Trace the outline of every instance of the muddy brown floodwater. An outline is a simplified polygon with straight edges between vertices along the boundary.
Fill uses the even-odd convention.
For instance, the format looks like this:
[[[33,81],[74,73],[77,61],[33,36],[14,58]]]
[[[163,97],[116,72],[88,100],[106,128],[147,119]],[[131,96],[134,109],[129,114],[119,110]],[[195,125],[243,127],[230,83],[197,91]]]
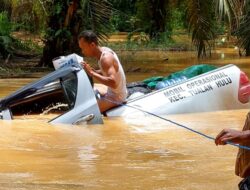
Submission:
[[[184,129],[151,116],[145,116],[141,118],[133,118],[133,116],[126,118],[104,118],[104,125],[75,126],[63,125],[51,125],[47,123],[51,115],[30,116],[26,115],[12,121],[0,121],[0,189],[32,189],[46,190],[51,189],[55,190],[68,189],[74,190],[83,189],[98,190],[102,189],[113,190],[133,189],[162,190],[235,190],[240,179],[234,173],[234,165],[237,148],[230,146],[216,147],[214,142]],[[166,75],[195,64],[204,63],[211,63],[220,66],[232,63],[238,66],[249,75],[250,71],[248,65],[249,59],[238,57],[235,49],[217,51],[209,61],[209,59],[198,61],[193,52],[163,52],[165,54],[144,52],[145,62],[128,61],[126,66],[135,66],[149,68],[148,72],[127,74],[129,81],[140,80],[153,75]],[[166,116],[167,118],[213,137],[225,127],[238,129],[242,128],[248,110],[232,110],[204,113],[173,115]],[[35,79],[0,79],[0,98],[1,98]],[[143,56],[141,52],[136,52],[136,56]],[[153,56],[161,56],[156,62]],[[168,61],[161,61],[168,56]],[[149,65],[150,61],[155,64]]]

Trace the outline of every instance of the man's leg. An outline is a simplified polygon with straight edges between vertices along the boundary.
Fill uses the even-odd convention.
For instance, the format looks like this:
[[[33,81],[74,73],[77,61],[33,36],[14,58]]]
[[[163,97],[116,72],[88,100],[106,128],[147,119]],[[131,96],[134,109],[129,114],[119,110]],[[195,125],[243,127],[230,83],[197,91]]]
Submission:
[[[116,106],[116,104],[109,101],[103,98],[102,98],[98,100],[97,100],[100,111],[102,113],[111,108]]]
[[[99,92],[101,96],[103,96],[107,93],[108,87],[102,84],[96,83],[94,83],[94,90],[98,90],[98,92]]]
[[[101,113],[102,113],[111,108],[116,106],[118,104],[113,103],[112,101],[108,101],[110,98],[104,96],[107,94],[107,88],[108,90],[107,86],[100,84],[96,84],[95,82],[94,87],[94,89],[98,91],[100,93],[101,97],[100,99],[97,99],[98,105]]]

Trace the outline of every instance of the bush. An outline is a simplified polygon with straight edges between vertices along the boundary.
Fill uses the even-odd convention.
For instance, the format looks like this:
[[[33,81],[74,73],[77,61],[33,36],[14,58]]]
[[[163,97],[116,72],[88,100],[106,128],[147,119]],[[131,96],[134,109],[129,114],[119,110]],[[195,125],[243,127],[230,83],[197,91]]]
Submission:
[[[10,34],[12,29],[12,25],[8,18],[7,13],[5,10],[4,12],[0,12],[0,36],[10,36]]]
[[[13,41],[10,35],[10,34],[12,30],[12,25],[8,18],[7,13],[8,12],[4,12],[6,11],[0,13],[0,53],[5,59],[8,55],[8,54],[12,53],[10,47]]]

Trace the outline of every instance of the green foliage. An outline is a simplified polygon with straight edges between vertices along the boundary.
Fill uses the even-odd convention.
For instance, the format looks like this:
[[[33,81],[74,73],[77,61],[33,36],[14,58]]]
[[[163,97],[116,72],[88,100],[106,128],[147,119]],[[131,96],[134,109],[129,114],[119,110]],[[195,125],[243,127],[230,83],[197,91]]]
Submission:
[[[138,28],[142,28],[142,31],[146,32],[150,37],[151,39],[155,38],[159,38],[160,34],[164,32],[168,32],[172,31],[172,29],[170,23],[170,5],[169,0],[152,0],[154,1],[148,0],[138,0],[137,2],[136,0],[137,13],[137,17],[140,21],[138,25]]]
[[[250,26],[249,28],[250,24],[250,14],[248,15],[243,19],[241,21],[239,28],[235,31],[235,35],[239,38],[239,42],[238,43],[240,48],[244,49],[245,51],[245,53],[248,57],[250,54]]]
[[[152,20],[151,22],[152,16],[150,10],[147,8],[150,7],[150,2],[147,0],[148,1],[139,0],[137,1],[136,2],[136,7],[137,9],[136,16],[139,20],[138,25],[137,23],[137,28],[140,28],[147,33],[149,32],[151,27],[152,27]]]
[[[112,5],[109,1],[103,0],[85,0],[89,3],[86,3],[84,7],[82,7],[83,13],[85,13],[85,20],[83,20],[83,24],[82,25],[81,30],[86,29],[90,29],[94,31],[98,35],[100,39],[104,41],[107,40],[108,34],[110,31],[111,27],[110,23],[110,19],[112,14]]]
[[[112,15],[110,21],[114,31],[121,31],[130,32],[134,30],[135,30],[135,23],[136,23],[138,19],[135,16],[136,11],[135,6],[135,1],[133,0],[126,0],[128,1],[120,0],[110,0],[111,5],[112,3],[113,8]]]
[[[77,9],[74,13],[68,25],[64,23],[71,0],[0,0],[1,6],[0,10],[8,10],[0,15],[1,54],[9,48],[12,40],[10,33],[13,29],[18,30],[27,30],[33,32],[45,32],[46,47],[51,46],[45,51],[55,53],[54,55],[48,56],[48,54],[43,56],[48,57],[69,53],[73,51],[77,51],[77,36],[79,32],[86,29],[90,29],[95,31],[104,42],[107,38],[107,34],[111,31],[128,31],[130,40],[127,45],[132,47],[141,45],[144,46],[168,46],[172,44],[171,37],[173,31],[184,30],[188,28],[192,35],[193,44],[197,47],[198,56],[205,55],[207,50],[212,48],[213,40],[216,36],[215,34],[221,34],[225,32],[228,22],[233,22],[232,28],[237,27],[239,18],[243,18],[236,35],[241,39],[240,43],[243,48],[250,48],[247,41],[249,39],[248,32],[249,25],[248,18],[242,15],[249,11],[242,11],[242,6],[250,2],[243,0],[218,0],[214,1],[204,0],[177,0],[179,1],[166,0],[77,0]],[[220,17],[223,24],[217,22],[216,12],[219,18]],[[16,24],[10,23],[9,18],[11,18]],[[231,28],[229,27],[229,33]]]
[[[30,39],[30,40],[23,41],[19,40],[15,40],[13,43],[13,46],[17,49],[19,49],[23,51],[30,52],[38,54],[41,54],[43,49],[44,48],[40,46],[36,43]]]
[[[1,12],[0,15],[0,53],[5,59],[8,55],[8,54],[12,52],[10,46],[11,48],[12,40],[12,39],[10,35],[12,29],[12,25],[7,16],[7,12]]]
[[[28,13],[24,13],[22,16],[21,20],[15,21],[16,23],[15,31],[16,29],[16,31],[20,30],[34,32],[36,31],[35,26],[34,24],[31,24],[32,20],[31,15]]]
[[[216,35],[221,35],[225,34],[227,26],[223,23],[221,22],[214,21],[214,30]]]
[[[11,0],[12,8],[12,12],[11,17],[13,22],[17,23],[16,31],[17,30],[23,30],[37,33],[45,29],[46,17],[47,12],[44,6],[46,1],[36,0],[31,1],[25,0],[22,1],[18,0]]]
[[[1,12],[0,15],[0,35],[3,36],[10,36],[11,31],[12,29],[12,25],[8,18],[7,13],[8,12],[3,11],[5,12]]]
[[[52,14],[56,15],[60,15],[63,10],[63,6],[64,6],[62,2],[57,2],[54,6],[53,8],[52,6],[52,11],[54,12],[51,12],[51,15],[54,15]]]
[[[8,36],[0,36],[0,54],[4,57],[2,58],[7,58],[8,55],[12,53],[11,49],[10,48],[12,43],[12,39]]]
[[[214,23],[212,17],[213,19],[213,6],[210,1],[206,1],[202,2],[198,0],[192,0],[188,1],[188,15],[189,31],[191,31],[192,35],[192,41],[196,47],[198,53],[198,57],[204,56],[206,55],[206,51],[207,49],[211,49],[212,43],[212,42],[215,38]]]
[[[240,53],[245,53],[245,55],[250,56],[250,4],[249,0],[246,4],[244,11],[245,11],[245,16],[242,16],[241,18],[239,27],[235,30],[233,34],[237,36],[239,40],[238,43],[239,47],[244,50]]]
[[[8,0],[0,0],[0,6],[1,4],[0,8],[0,12],[7,12],[7,15],[9,19],[11,15],[11,2]]]
[[[174,31],[175,30],[183,29],[185,28],[184,19],[183,19],[185,15],[185,13],[182,9],[178,8],[173,8],[171,11],[171,16],[169,20],[170,20],[171,29],[172,27]]]
[[[112,14],[112,16],[110,20],[112,28],[113,28],[113,31],[118,31],[129,32],[134,30],[135,29],[136,17],[123,14],[120,13],[116,11],[115,10]]]
[[[7,58],[10,53],[10,55],[13,54],[15,51],[15,49],[19,49],[23,51],[41,52],[41,47],[40,47],[33,42],[22,42],[19,40],[14,39],[11,35],[11,33],[16,26],[17,25],[9,21],[7,14],[9,13],[5,12],[1,12],[0,15],[0,54],[4,57],[2,58]]]
[[[62,29],[60,29],[55,32],[55,36],[53,37],[58,38],[70,38],[71,36],[71,35],[70,31],[64,28]]]
[[[56,1],[48,1],[46,5],[48,14],[47,30],[45,36],[45,46],[43,52],[43,56],[40,63],[42,65],[48,65],[53,66],[51,61],[54,57],[80,51],[79,50],[77,37],[82,30],[93,30],[98,36],[101,42],[107,40],[108,34],[110,30],[110,19],[112,11],[112,5],[106,0],[80,0],[72,1],[58,0]]]
[[[241,14],[241,6],[246,3],[245,2],[244,0],[219,0],[215,1],[216,12],[218,17],[220,20],[225,19],[227,19],[228,20],[231,25],[233,20],[238,26],[239,18],[238,16]]]

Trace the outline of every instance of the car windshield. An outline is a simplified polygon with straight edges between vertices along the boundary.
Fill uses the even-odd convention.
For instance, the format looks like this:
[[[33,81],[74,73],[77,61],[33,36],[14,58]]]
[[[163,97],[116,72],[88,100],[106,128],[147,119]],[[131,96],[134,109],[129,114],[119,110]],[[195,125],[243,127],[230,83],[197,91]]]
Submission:
[[[68,111],[74,107],[77,91],[77,79],[76,74],[74,72],[66,74],[68,75],[55,79],[54,81],[50,81],[46,84],[42,86],[39,86],[39,88],[35,89],[33,93],[29,93],[26,95],[20,96],[20,98],[14,100],[9,104],[9,108],[11,112],[13,117],[23,115],[28,115],[48,113],[56,113],[61,114]]]

